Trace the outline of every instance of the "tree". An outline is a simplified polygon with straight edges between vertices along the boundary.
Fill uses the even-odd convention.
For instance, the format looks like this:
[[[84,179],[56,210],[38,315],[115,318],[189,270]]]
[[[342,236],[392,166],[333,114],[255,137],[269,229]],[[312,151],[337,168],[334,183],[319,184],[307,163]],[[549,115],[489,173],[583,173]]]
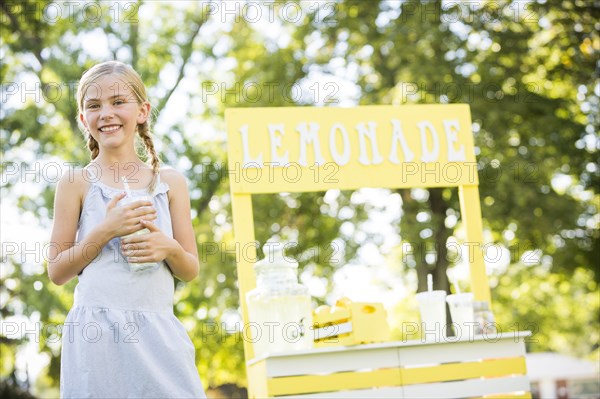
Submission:
[[[594,270],[599,236],[595,219],[598,190],[589,184],[598,179],[598,145],[592,134],[598,101],[594,91],[594,59],[591,44],[599,38],[594,28],[594,9],[583,2],[563,2],[561,8],[550,4],[511,2],[475,6],[456,3],[445,5],[440,2],[368,2],[351,1],[338,4],[336,22],[321,32],[325,45],[320,55],[320,68],[330,73],[339,73],[335,60],[343,58],[347,69],[356,70],[363,104],[398,104],[414,102],[465,102],[470,103],[479,163],[480,186],[485,226],[492,233],[493,241],[514,249],[516,263],[527,250],[540,251],[556,270],[573,271],[577,266]],[[459,214],[456,192],[448,189],[433,189],[428,192],[401,190],[403,205],[400,233],[404,241],[417,244],[413,263],[419,277],[419,291],[425,289],[425,274],[434,273],[434,288],[449,290],[446,269],[450,266],[446,246],[448,239],[457,233],[456,219]],[[557,180],[566,173],[571,183],[567,189],[559,187]],[[433,248],[437,256],[425,257],[425,248]]]

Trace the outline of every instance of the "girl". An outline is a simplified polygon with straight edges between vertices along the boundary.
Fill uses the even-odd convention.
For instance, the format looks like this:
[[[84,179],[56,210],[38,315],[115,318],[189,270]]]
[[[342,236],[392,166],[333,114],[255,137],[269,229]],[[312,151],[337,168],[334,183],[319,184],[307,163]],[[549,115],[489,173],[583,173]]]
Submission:
[[[79,83],[77,95],[80,122],[87,138],[92,160],[84,169],[63,176],[56,189],[55,210],[48,269],[50,279],[59,286],[78,276],[73,305],[63,327],[61,367],[61,396],[67,398],[99,397],[104,398],[192,398],[205,397],[195,364],[193,345],[183,326],[173,314],[174,276],[184,281],[190,281],[197,276],[199,267],[196,242],[190,219],[190,204],[185,177],[171,169],[161,169],[149,130],[150,107],[144,86],[138,74],[128,65],[113,61],[99,64],[84,73]],[[145,200],[118,202],[126,196],[122,176],[130,180],[130,194],[148,194]],[[144,145],[151,168],[138,157],[134,143],[137,135]],[[135,266],[151,263],[151,268],[139,272]]]

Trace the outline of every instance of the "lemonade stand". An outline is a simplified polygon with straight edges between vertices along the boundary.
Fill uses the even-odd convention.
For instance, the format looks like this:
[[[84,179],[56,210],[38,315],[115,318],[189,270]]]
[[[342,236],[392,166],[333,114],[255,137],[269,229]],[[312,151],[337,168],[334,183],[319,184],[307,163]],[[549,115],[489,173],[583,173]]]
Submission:
[[[350,108],[328,108],[300,107],[227,109],[226,114],[230,182],[235,240],[243,250],[237,264],[243,323],[249,323],[247,294],[256,288],[256,277],[253,267],[257,260],[251,197],[255,194],[290,192],[324,191],[329,189],[352,190],[365,187],[398,188],[457,187],[466,239],[470,243],[482,243],[482,225],[479,199],[477,167],[474,150],[469,106],[464,104],[441,105],[365,106]],[[313,347],[281,352],[256,352],[253,338],[244,340],[250,398],[279,397],[360,398],[368,397],[413,398],[531,397],[525,366],[525,340],[529,332],[513,332],[456,339],[389,341],[361,344],[341,341],[341,345],[327,346],[316,343]],[[475,300],[491,302],[491,296],[481,249],[469,253],[471,285]],[[361,327],[358,316],[360,309],[356,308],[355,330]]]

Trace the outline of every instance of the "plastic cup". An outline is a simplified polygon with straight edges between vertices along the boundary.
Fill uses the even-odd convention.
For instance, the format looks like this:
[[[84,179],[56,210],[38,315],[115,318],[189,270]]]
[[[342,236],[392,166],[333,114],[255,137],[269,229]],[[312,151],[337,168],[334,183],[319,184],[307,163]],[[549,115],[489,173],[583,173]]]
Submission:
[[[474,316],[473,299],[474,301],[473,293],[462,293],[458,294],[447,295],[446,300],[448,303],[452,320],[455,325],[453,325],[456,337],[459,339],[472,338],[474,334]]]
[[[429,341],[438,341],[444,337],[445,337],[446,321],[446,291],[442,290],[436,290],[432,291],[427,291],[415,294],[418,302],[422,324],[422,337]]]
[[[119,201],[119,206],[124,206],[133,202],[140,201],[142,200],[152,202],[152,197],[148,195],[132,195],[130,194],[124,198]],[[153,269],[158,267],[158,263],[154,262],[146,263],[128,263],[130,271],[135,272],[141,272],[146,270]],[[122,237],[123,238],[129,237],[142,234],[146,234],[150,232],[146,227],[133,233]]]

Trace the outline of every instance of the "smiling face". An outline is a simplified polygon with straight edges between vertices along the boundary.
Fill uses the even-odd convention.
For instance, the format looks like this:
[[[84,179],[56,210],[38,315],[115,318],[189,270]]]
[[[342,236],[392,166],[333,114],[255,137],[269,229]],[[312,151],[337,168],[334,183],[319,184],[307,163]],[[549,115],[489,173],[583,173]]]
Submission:
[[[102,76],[94,80],[87,88],[83,94],[80,105],[80,121],[101,148],[116,148],[125,145],[133,145],[133,140],[136,133],[138,124],[143,124],[148,117],[150,106],[148,102],[143,102],[138,98],[130,85],[123,81],[119,75],[113,73]]]

